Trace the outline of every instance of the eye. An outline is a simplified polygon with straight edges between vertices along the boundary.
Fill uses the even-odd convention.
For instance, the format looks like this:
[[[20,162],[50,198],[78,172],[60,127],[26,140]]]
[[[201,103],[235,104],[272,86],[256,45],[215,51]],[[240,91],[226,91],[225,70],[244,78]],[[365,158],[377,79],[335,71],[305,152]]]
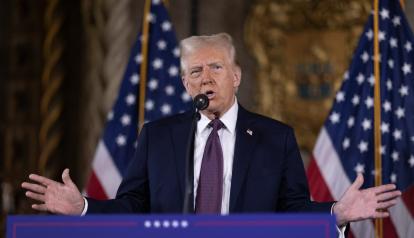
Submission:
[[[220,64],[212,64],[211,67],[212,70],[217,71],[219,71],[224,67]]]
[[[217,64],[218,65],[214,65],[213,68],[216,69],[222,69],[222,66]]]
[[[199,69],[194,69],[190,71],[190,76],[194,78],[199,76],[201,72],[201,70]]]

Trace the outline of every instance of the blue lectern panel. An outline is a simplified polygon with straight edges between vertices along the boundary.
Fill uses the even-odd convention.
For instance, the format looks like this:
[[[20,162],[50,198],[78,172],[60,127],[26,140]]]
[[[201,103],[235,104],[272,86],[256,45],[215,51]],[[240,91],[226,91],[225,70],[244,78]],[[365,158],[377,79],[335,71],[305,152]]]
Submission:
[[[56,237],[63,238],[76,237],[125,238],[172,238],[176,237],[219,238],[226,238],[235,237],[239,238],[296,237],[304,237],[308,238],[315,237],[337,237],[334,217],[326,215],[279,214],[281,215],[247,215],[213,216],[156,215],[107,215],[78,217],[66,216],[9,216],[7,222],[7,238],[28,238],[39,237],[48,238]]]

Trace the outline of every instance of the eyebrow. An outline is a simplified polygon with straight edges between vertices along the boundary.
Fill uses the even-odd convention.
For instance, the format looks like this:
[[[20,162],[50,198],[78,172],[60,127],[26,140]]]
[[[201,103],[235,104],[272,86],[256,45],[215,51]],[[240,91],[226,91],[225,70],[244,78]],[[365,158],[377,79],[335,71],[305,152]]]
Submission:
[[[196,66],[189,67],[190,72],[192,70],[193,70],[202,68],[202,66],[200,65],[194,65]]]
[[[220,61],[216,61],[218,62],[213,62],[206,65],[210,66],[219,65],[225,64]]]
[[[219,64],[221,65],[225,63],[221,61],[215,61],[213,62],[207,63],[208,66],[211,66]],[[200,64],[195,64],[197,65],[190,66],[189,68],[190,70],[193,69],[200,68],[204,67]]]

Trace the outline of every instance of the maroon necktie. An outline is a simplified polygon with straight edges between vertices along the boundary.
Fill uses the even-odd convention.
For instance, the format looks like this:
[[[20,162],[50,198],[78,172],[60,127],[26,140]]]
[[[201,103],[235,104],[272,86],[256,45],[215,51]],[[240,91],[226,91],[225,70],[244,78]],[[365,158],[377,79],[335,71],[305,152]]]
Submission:
[[[201,213],[220,214],[221,212],[222,195],[223,187],[223,153],[219,137],[217,132],[225,125],[218,119],[215,119],[209,123],[209,127],[213,128],[207,140],[204,151],[202,161],[196,197],[196,205],[195,207],[196,213]]]

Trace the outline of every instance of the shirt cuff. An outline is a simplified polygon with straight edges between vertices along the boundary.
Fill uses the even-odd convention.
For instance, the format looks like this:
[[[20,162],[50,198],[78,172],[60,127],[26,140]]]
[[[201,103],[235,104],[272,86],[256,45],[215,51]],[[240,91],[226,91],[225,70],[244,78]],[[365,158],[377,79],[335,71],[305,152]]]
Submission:
[[[81,216],[85,216],[88,209],[88,202],[86,198],[84,197],[83,196],[84,201],[84,205],[83,212],[82,210]]]
[[[345,234],[346,228],[347,226],[345,225],[341,227],[340,227],[336,225],[336,227],[338,234],[338,238],[345,238]],[[335,207],[336,201],[331,207],[331,212],[330,210],[331,215],[334,215],[333,211],[334,205]]]

